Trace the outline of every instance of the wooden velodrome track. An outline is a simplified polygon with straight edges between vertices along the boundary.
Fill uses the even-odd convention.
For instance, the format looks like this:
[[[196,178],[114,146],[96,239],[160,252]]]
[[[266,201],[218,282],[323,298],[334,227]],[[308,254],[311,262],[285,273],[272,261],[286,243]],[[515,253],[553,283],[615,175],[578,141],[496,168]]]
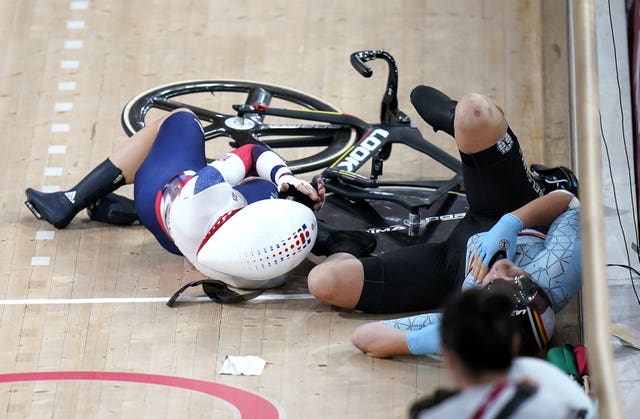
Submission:
[[[37,221],[23,205],[25,188],[69,187],[105,158],[123,138],[118,115],[125,102],[140,91],[161,84],[186,79],[248,79],[289,86],[325,99],[343,110],[372,121],[377,118],[386,68],[374,62],[374,79],[363,79],[349,66],[348,54],[361,49],[384,49],[394,54],[400,69],[400,105],[433,141],[455,154],[453,141],[423,125],[407,100],[410,90],[418,84],[431,84],[456,97],[472,90],[489,94],[501,103],[531,162],[570,165],[565,5],[555,0],[420,0],[396,2],[381,0],[210,1],[128,0],[77,1],[65,0],[0,1],[0,108],[2,185],[0,223],[0,417],[16,418],[159,417],[328,418],[404,418],[413,400],[450,381],[437,357],[370,359],[350,345],[350,333],[357,325],[380,317],[339,311],[312,299],[251,302],[227,307],[210,302],[191,303],[169,308],[157,298],[169,296],[184,283],[201,277],[181,259],[165,252],[142,227],[121,228],[90,222],[83,211],[66,229],[54,231],[47,223]],[[261,376],[234,376],[217,374],[226,355],[258,355],[268,362]],[[430,165],[397,148],[385,170],[409,178],[434,175]],[[563,314],[557,335],[574,337],[578,329],[576,307]],[[304,288],[304,275],[312,261],[292,273],[290,282]],[[227,150],[222,141],[213,147]]]

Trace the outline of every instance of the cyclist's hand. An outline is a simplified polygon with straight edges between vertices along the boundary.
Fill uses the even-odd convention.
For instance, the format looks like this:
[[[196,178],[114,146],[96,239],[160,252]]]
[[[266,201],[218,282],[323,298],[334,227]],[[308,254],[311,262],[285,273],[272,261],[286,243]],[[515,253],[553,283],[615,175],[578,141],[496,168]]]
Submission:
[[[489,270],[492,263],[501,254],[510,260],[514,259],[518,233],[523,229],[523,222],[515,215],[508,213],[503,216],[481,239],[470,260],[469,271],[473,271],[473,276],[476,281],[481,281]]]
[[[280,197],[285,198],[293,199],[307,206],[313,210],[318,211],[324,203],[325,193],[324,184],[320,178],[317,182],[318,187],[317,191],[309,182],[300,179],[296,179],[295,184],[291,183],[283,183],[280,185],[279,192]],[[295,188],[295,191],[290,190],[290,188]]]
[[[314,211],[319,211],[322,207],[324,203],[326,193],[324,183],[321,177],[319,176],[318,176],[315,183],[316,183],[316,193],[319,199],[314,207]]]

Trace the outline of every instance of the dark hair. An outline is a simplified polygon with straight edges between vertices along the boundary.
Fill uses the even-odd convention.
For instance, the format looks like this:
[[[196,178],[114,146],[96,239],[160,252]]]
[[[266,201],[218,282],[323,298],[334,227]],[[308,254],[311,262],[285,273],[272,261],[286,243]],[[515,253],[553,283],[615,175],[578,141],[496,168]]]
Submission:
[[[510,318],[513,306],[513,299],[509,295],[502,292],[489,293],[479,288],[473,288],[456,295],[449,301],[444,310],[442,318],[440,331],[442,343],[460,359],[469,372],[474,375],[478,375],[486,371],[506,371],[510,368],[514,353],[514,337],[516,333],[514,326]]]

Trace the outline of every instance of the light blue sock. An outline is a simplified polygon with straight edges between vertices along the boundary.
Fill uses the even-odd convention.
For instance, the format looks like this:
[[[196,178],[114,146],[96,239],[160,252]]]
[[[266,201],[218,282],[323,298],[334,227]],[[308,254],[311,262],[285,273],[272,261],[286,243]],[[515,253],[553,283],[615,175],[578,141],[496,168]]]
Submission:
[[[441,350],[440,327],[440,322],[437,323],[429,324],[418,330],[410,330],[407,335],[406,340],[408,348],[413,355],[440,354]]]

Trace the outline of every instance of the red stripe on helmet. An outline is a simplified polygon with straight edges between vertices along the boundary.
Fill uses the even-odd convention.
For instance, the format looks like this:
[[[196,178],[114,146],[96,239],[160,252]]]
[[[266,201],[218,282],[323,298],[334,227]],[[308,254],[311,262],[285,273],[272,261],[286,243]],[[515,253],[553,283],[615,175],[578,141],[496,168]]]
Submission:
[[[220,227],[226,223],[230,218],[244,207],[240,208],[234,209],[225,213],[221,216],[216,221],[207,233],[201,243],[196,253],[196,256],[199,252]]]

